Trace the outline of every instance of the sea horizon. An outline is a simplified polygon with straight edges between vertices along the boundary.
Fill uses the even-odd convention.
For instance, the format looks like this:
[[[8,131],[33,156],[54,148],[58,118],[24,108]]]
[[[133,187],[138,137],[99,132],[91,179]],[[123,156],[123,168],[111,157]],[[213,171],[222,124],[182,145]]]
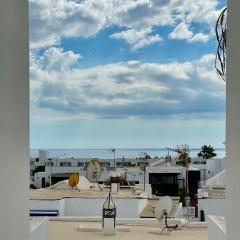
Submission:
[[[113,152],[111,152],[111,148],[38,148],[34,148],[30,149],[30,156],[33,157],[38,157],[38,155],[39,149],[46,150],[48,151],[49,157],[62,158],[101,158],[110,159],[114,157]],[[166,156],[167,153],[168,155],[168,148],[115,148],[115,157],[118,158],[123,158],[121,157],[129,158],[133,158],[139,156],[139,154],[143,153],[143,152],[148,154],[151,158],[158,157],[162,157]],[[215,148],[216,155],[220,158],[225,157],[225,148]],[[200,148],[190,148],[190,156],[193,157],[197,157],[197,153],[202,149]],[[169,150],[169,154],[173,156],[176,156],[176,152]],[[170,148],[173,149],[175,148]]]

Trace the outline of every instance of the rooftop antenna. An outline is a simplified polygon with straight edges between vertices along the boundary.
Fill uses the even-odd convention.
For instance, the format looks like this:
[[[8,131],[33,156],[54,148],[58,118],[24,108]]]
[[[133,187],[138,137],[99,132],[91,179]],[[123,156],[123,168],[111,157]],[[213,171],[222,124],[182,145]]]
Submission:
[[[113,152],[114,162],[114,167],[116,167],[116,149],[114,148],[112,148],[107,151],[110,151],[112,154]]]
[[[178,153],[176,154],[186,153],[190,153],[190,149],[188,145],[187,144],[183,144],[181,145],[177,145],[177,148],[167,148],[168,152],[171,151]]]
[[[186,144],[182,144],[184,145],[177,145],[177,147],[176,152],[180,154],[183,153],[190,153],[190,149],[188,145]]]
[[[86,177],[88,180],[90,182],[98,185],[99,188],[102,192],[102,189],[99,184],[98,181],[100,177],[101,173],[101,165],[99,161],[95,159],[94,159],[90,161],[87,167],[86,173]]]
[[[148,161],[150,158],[150,156],[146,153],[141,152],[139,155],[138,159],[142,162],[140,163],[144,165],[142,167],[144,174],[144,193],[146,189],[146,169],[148,165]]]
[[[75,187],[80,193],[79,187],[78,189],[77,185],[79,182],[80,177],[78,173],[74,173],[70,175],[68,180],[68,184],[74,191]]]
[[[167,148],[167,154],[165,156],[165,162],[167,167],[167,164],[168,162],[172,164],[172,159],[170,154],[170,150],[171,149]]]
[[[162,233],[165,229],[166,230],[169,232],[173,231],[171,230],[176,230],[178,227],[178,225],[171,225],[171,227],[168,223],[168,214],[171,212],[172,208],[172,200],[169,196],[165,196],[161,198],[160,199],[155,206],[154,210],[154,214],[156,218],[157,219],[162,223],[164,218],[164,223],[161,225],[163,225],[161,231]]]

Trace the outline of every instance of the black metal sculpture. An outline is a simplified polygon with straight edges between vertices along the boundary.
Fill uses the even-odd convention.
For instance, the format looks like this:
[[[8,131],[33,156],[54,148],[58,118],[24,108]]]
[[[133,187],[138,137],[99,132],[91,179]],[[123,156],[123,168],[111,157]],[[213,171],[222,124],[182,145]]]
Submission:
[[[215,67],[219,76],[225,81],[226,81],[226,65],[227,55],[226,57],[227,51],[227,7],[225,7],[222,11],[217,20],[215,28],[215,31],[218,44],[216,57],[215,60]]]
[[[116,225],[116,205],[112,198],[111,193],[112,192],[109,192],[108,197],[107,196],[106,200],[103,205],[102,216],[102,226],[104,229],[104,220],[105,218],[109,218],[113,219],[114,223],[114,229]]]

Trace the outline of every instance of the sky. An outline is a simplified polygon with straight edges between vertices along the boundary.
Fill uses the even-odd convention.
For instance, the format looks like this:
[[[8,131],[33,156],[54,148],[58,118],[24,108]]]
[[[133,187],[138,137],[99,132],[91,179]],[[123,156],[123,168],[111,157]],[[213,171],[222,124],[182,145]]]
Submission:
[[[71,0],[29,0],[30,5],[30,138],[31,148],[155,148],[174,147],[180,144],[188,144],[192,147],[199,147],[204,144],[210,144],[216,147],[224,147],[225,135],[225,82],[218,77],[214,68],[216,45],[214,29],[216,20],[226,2],[214,0]]]

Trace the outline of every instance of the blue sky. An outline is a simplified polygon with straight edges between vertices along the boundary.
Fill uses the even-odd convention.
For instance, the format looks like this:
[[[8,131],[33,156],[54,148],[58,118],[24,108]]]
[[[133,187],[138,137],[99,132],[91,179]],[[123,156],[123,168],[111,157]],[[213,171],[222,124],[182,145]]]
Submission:
[[[206,0],[97,0],[30,0],[30,41],[31,113],[30,117],[31,129],[31,148],[92,148],[126,147],[133,148],[173,146],[186,143],[193,147],[199,147],[204,144],[210,144],[221,148],[225,139],[225,83],[216,74],[214,67],[216,44],[214,33],[214,24],[226,1]]]

